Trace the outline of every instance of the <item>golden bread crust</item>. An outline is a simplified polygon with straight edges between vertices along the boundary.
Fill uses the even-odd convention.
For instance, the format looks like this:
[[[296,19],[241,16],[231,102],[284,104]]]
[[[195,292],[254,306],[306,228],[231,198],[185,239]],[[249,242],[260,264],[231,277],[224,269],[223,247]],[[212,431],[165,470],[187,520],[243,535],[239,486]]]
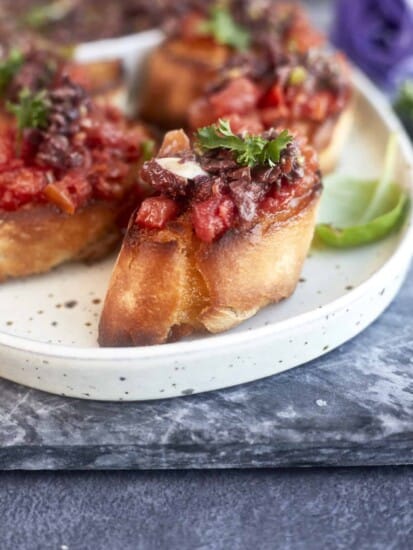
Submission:
[[[71,260],[83,260],[90,261],[98,259],[112,250],[121,237],[121,233],[117,223],[120,208],[112,203],[100,201],[83,208],[72,215],[66,214],[53,205],[32,205],[14,212],[0,212],[0,282],[9,278],[20,277],[45,272],[62,263]]]
[[[215,333],[230,329],[253,315],[261,308],[291,295],[295,288],[312,239],[320,193],[316,188],[303,207],[290,218],[281,220],[276,216],[266,216],[249,231],[230,230],[219,240],[210,244],[199,241],[194,235],[186,213],[165,229],[155,232],[142,229],[131,223],[112,275],[99,326],[99,343],[103,346],[118,346],[160,344],[192,332],[207,331]]]
[[[192,41],[175,39],[167,41],[154,51],[149,57],[142,91],[140,99],[140,116],[147,121],[165,128],[177,128],[187,125],[187,115],[189,105],[200,96],[206,85],[211,82],[217,77],[218,71],[224,64],[230,51],[224,46],[212,45],[209,41],[199,40]]]

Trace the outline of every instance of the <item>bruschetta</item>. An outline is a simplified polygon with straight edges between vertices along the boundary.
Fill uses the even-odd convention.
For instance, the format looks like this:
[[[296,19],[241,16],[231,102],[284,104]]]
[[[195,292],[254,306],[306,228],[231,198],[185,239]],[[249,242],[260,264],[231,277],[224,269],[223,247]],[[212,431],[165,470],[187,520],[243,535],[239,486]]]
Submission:
[[[221,120],[219,124],[198,130],[196,148],[191,148],[189,140],[182,130],[167,133],[157,158],[144,163],[140,177],[152,187],[154,195],[144,200],[133,215],[111,278],[99,326],[99,342],[101,346],[133,346],[165,343],[195,332],[217,333],[233,328],[268,304],[280,301],[293,293],[312,239],[320,193],[322,188],[316,153],[302,138],[272,129],[260,135],[234,135],[227,121]]]
[[[275,56],[270,44],[255,52],[238,59],[228,67],[223,77],[200,98],[194,101],[189,108],[189,126],[193,129],[215,122],[221,117],[227,117],[236,131],[261,132],[266,129],[279,126],[286,127],[303,134],[319,153],[321,170],[325,172],[330,171],[335,165],[351,126],[352,116],[352,90],[347,62],[341,54],[329,54],[313,50],[306,53],[285,53]]]
[[[241,52],[252,51],[262,43],[269,41],[282,50],[292,49],[302,51],[320,45],[324,39],[318,32],[313,29],[303,9],[286,2],[276,3],[267,1],[255,3],[233,1],[226,3],[228,9],[221,6],[210,7],[206,2],[204,9],[191,10],[169,27],[167,39],[149,55],[138,99],[140,116],[145,120],[166,129],[186,126],[187,120],[188,106],[204,92],[205,88],[216,80],[227,63]]]
[[[85,90],[63,75],[59,82],[40,92],[32,92],[26,87],[16,93],[16,100],[6,103],[7,116],[2,117],[0,127],[0,281],[47,271],[65,261],[79,259],[96,259],[110,251],[121,238],[120,219],[125,213],[130,215],[130,204],[136,205],[137,192],[136,167],[142,157],[142,144],[149,136],[141,125],[130,126],[119,111],[111,107],[102,107],[93,102]]]
[[[116,59],[80,63],[61,54],[58,49],[54,50],[50,44],[42,42],[29,42],[21,44],[19,48],[9,50],[0,60],[0,101],[4,104],[6,100],[14,100],[21,89],[26,88],[34,92],[57,84],[64,74],[68,76],[71,80],[85,89],[94,100],[104,105],[112,105],[126,111],[128,94],[121,61]]]

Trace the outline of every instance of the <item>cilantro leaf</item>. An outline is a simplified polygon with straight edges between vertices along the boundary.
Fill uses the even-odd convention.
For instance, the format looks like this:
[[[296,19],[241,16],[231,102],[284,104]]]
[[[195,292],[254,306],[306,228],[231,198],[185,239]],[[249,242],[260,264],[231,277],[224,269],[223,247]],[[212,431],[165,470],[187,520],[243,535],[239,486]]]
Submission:
[[[35,128],[45,128],[48,122],[49,106],[46,91],[41,91],[34,94],[26,88],[20,91],[18,103],[6,102],[6,109],[16,117],[18,132],[18,150],[20,147],[24,129]]]
[[[250,35],[248,31],[240,25],[235,22],[230,12],[226,8],[219,6],[211,7],[209,19],[201,23],[199,27],[199,32],[202,34],[210,35],[220,44],[230,46],[241,51],[247,49],[250,43]]]
[[[268,142],[264,149],[265,162],[272,165],[280,161],[282,150],[292,141],[292,137],[287,130],[283,130],[275,139],[268,141]]]
[[[19,50],[13,49],[10,53],[8,58],[0,62],[0,96],[4,95],[9,84],[22,65],[24,61],[24,56]]]
[[[234,134],[230,128],[230,124],[228,120],[220,119],[217,125],[213,125],[201,128],[197,132],[197,137],[198,143],[201,149],[208,150],[220,148],[228,149],[234,152],[236,161],[239,165],[252,167],[259,165],[266,165],[273,166],[280,161],[282,151],[293,138],[286,129],[278,135],[275,139],[268,140],[258,135],[253,135],[247,134],[241,137]]]

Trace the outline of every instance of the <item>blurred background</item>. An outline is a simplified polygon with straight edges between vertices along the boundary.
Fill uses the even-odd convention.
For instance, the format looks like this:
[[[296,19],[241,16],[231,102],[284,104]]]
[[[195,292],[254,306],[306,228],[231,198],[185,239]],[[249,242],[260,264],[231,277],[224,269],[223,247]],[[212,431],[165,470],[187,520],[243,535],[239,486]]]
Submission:
[[[170,19],[180,15],[191,9],[205,9],[205,5],[214,3],[200,0],[121,0],[109,0],[6,0],[2,0],[0,7],[1,43],[16,40],[16,34],[37,35],[65,46],[107,38],[119,37],[159,26],[167,26]],[[405,80],[413,75],[413,3],[409,0],[307,0],[301,3],[311,6],[311,14],[316,25],[329,33],[333,42],[341,49],[387,92],[393,94]],[[239,9],[254,11],[264,4],[281,3],[276,0],[228,0]]]

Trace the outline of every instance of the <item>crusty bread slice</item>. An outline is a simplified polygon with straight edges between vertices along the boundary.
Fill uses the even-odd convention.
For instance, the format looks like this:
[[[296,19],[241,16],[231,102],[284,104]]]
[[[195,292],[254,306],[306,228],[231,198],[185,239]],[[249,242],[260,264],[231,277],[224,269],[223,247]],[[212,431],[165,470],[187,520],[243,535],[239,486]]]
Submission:
[[[22,208],[14,212],[0,212],[0,282],[10,278],[20,277],[45,272],[60,264],[69,260],[84,260],[89,261],[96,260],[108,253],[115,247],[121,236],[117,218],[121,212],[121,208],[108,201],[98,201],[80,209],[72,215],[63,213],[59,208],[50,204],[40,205],[31,205],[27,208]]]
[[[155,231],[140,228],[133,223],[133,217],[112,275],[99,326],[99,343],[103,346],[121,346],[159,344],[176,339],[193,332],[207,331],[216,333],[230,329],[253,315],[261,308],[291,295],[295,288],[312,239],[321,188],[317,185],[294,212],[265,216],[250,230],[230,230],[222,238],[210,244],[202,242],[194,235],[188,213],[182,215],[163,230]]]
[[[152,52],[147,61],[146,70],[139,96],[139,115],[146,121],[167,129],[183,127],[187,125],[188,106],[200,96],[206,85],[215,80],[219,69],[223,66],[229,55],[229,51],[227,47],[215,44],[208,40],[202,39],[192,40],[172,39],[166,41]]]

